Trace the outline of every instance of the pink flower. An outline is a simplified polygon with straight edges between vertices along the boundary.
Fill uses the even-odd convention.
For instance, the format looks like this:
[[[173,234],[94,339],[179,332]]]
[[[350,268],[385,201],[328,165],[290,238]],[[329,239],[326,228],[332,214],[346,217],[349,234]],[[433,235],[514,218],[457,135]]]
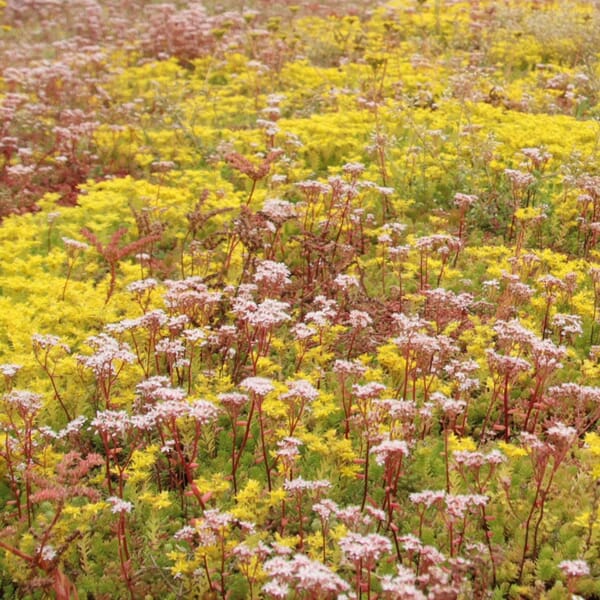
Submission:
[[[409,400],[383,399],[373,401],[373,407],[378,408],[392,420],[402,420],[411,421],[417,413],[417,407],[415,401]]]
[[[447,509],[447,513],[451,520],[464,518],[467,512],[471,512],[476,507],[486,505],[489,499],[487,496],[476,494],[456,494],[445,494],[445,501]]]
[[[524,172],[517,170],[507,168],[503,171],[507,178],[511,183],[514,189],[518,190],[527,188],[530,185],[535,182],[534,176],[529,173]]]
[[[437,250],[438,251],[443,250],[447,252],[460,249],[461,245],[461,241],[457,238],[453,236],[445,234],[434,234],[427,236],[416,239],[415,246],[418,250],[423,251]]]
[[[294,459],[300,455],[299,446],[303,445],[303,442],[297,438],[288,436],[277,442],[277,448],[276,455],[285,459],[289,461]]]
[[[583,334],[582,319],[579,315],[560,313],[556,313],[551,320],[552,325],[558,329],[562,338],[571,338]]]
[[[268,219],[276,224],[281,224],[287,220],[296,216],[296,209],[295,205],[287,201],[279,199],[271,199],[265,201],[262,208],[262,212]]]
[[[32,337],[32,341],[34,346],[34,349],[37,348],[44,350],[48,350],[54,347],[60,347],[67,353],[71,352],[69,346],[61,342],[59,337],[54,335],[46,334],[48,335],[40,334],[35,333]]]
[[[170,401],[183,401],[187,394],[180,388],[172,388],[170,381],[167,377],[161,376],[154,376],[137,384],[135,389],[143,401],[161,402]]]
[[[168,315],[164,311],[160,309],[156,309],[145,314],[139,318],[140,325],[144,327],[148,330],[152,332],[158,332],[161,328],[167,324],[168,320]]]
[[[272,380],[261,377],[248,377],[243,380],[239,384],[242,389],[245,389],[260,397],[264,397],[275,389]]]
[[[376,186],[375,189],[384,196],[391,196],[396,192],[395,188],[387,186]]]
[[[209,529],[213,531],[218,532],[222,530],[234,521],[234,516],[228,512],[223,512],[217,509],[209,509],[204,512],[203,519],[198,529]]]
[[[355,310],[351,310],[349,314],[347,324],[351,327],[355,329],[364,329],[370,325],[371,325],[373,321],[369,314],[363,311]]]
[[[217,396],[220,402],[231,414],[238,414],[241,410],[249,401],[249,397],[245,394],[237,392],[228,392],[226,393],[221,393]]]
[[[155,425],[155,416],[152,412],[144,414],[133,414],[130,418],[130,423],[133,430],[142,431],[147,431],[152,429]]]
[[[265,592],[275,598],[286,598],[290,591],[290,587],[302,596],[313,598],[330,597],[334,594],[339,594],[350,590],[350,586],[335,573],[322,563],[298,553],[290,559],[278,556],[266,561],[263,566],[264,570],[271,579],[263,588]]]
[[[43,547],[36,550],[43,560],[49,562],[53,560],[57,557],[57,553],[53,546],[48,544]]]
[[[189,405],[185,402],[178,400],[169,400],[156,404],[147,415],[157,422],[168,421],[186,416],[189,412]]]
[[[343,165],[342,170],[345,174],[349,174],[353,177],[357,177],[361,175],[365,170],[365,164],[358,162],[351,162]]]
[[[131,513],[134,505],[130,502],[126,501],[114,496],[112,496],[106,499],[111,505],[111,513],[118,514]]]
[[[185,314],[179,314],[181,315],[170,316],[167,321],[166,325],[170,336],[174,338],[180,335],[183,331],[190,321],[190,317]]]
[[[362,561],[367,568],[373,568],[375,564],[382,556],[391,552],[392,548],[390,540],[383,536],[376,534],[361,535],[352,532],[341,538],[339,544],[346,559],[355,563]]]
[[[123,319],[117,322],[108,324],[104,327],[105,331],[109,334],[114,335],[118,335],[135,329],[141,327],[141,318],[134,319]]]
[[[375,455],[375,460],[378,465],[383,465],[387,462],[402,458],[409,455],[409,448],[407,443],[402,440],[385,440],[371,449],[371,453]]]
[[[578,559],[579,560],[565,560],[560,562],[558,566],[563,572],[567,577],[581,577],[590,575],[590,570],[589,566],[586,561]]]
[[[557,290],[561,290],[565,288],[565,284],[561,279],[550,274],[545,274],[547,275],[541,276],[536,281],[544,286],[546,292],[551,292]]]
[[[457,294],[449,290],[442,288],[437,288],[426,291],[428,312],[433,312],[439,321],[441,315],[446,317],[446,322],[453,318],[459,318],[466,315],[473,302],[474,298],[472,294],[466,293]]]
[[[5,401],[10,405],[15,407],[20,413],[35,413],[41,409],[42,405],[42,398],[39,394],[26,390],[13,390],[4,396]]]
[[[318,310],[316,311],[310,311],[306,313],[304,319],[305,323],[313,323],[318,327],[326,327],[331,323],[330,319],[331,315],[327,312],[323,310]]]
[[[317,329],[304,323],[297,323],[291,328],[295,338],[300,341],[309,339],[313,337],[317,333]]]
[[[333,370],[336,374],[348,376],[349,375],[353,375],[359,377],[365,373],[367,369],[363,364],[357,361],[351,361],[339,359],[334,362]]]
[[[63,242],[68,251],[76,252],[83,251],[89,248],[88,244],[77,240],[66,237],[62,237]]]
[[[219,414],[219,409],[212,402],[200,399],[192,402],[188,408],[188,415],[197,423],[204,426],[216,420]]]
[[[22,367],[22,365],[10,363],[6,363],[4,364],[0,364],[0,373],[6,377],[10,378],[14,377],[17,373]]]
[[[277,580],[273,580],[266,583],[262,588],[263,592],[269,597],[273,598],[277,600],[284,600],[287,598],[291,588],[287,584]]]
[[[87,420],[86,416],[79,416],[72,420],[62,429],[56,434],[56,438],[62,439],[72,434],[79,433]]]
[[[334,284],[342,290],[346,291],[352,287],[359,288],[359,281],[358,277],[350,275],[338,274],[334,280]]]
[[[280,395],[280,399],[284,400],[288,399],[299,398],[308,402],[312,402],[318,398],[319,392],[308,380],[300,379],[296,380],[287,381],[288,391]]]
[[[249,564],[254,557],[258,558],[261,562],[274,552],[273,550],[260,540],[257,545],[253,547],[244,542],[241,543],[234,547],[233,552],[240,562]]]
[[[300,477],[286,481],[284,484],[284,488],[287,492],[296,493],[300,493],[304,491],[318,491],[331,488],[331,483],[326,480],[305,480],[301,477]]]
[[[97,412],[96,416],[90,423],[91,428],[101,433],[105,433],[112,436],[118,435],[123,436],[127,431],[131,424],[130,418],[126,411],[122,410],[107,410]]]
[[[250,324],[258,328],[269,329],[280,325],[286,321],[290,320],[290,315],[286,312],[290,307],[289,303],[279,301],[272,299],[267,299],[255,306],[254,310],[251,310],[246,313],[245,318]]]
[[[320,518],[324,521],[328,521],[332,515],[336,515],[337,511],[339,510],[339,506],[335,502],[331,500],[326,498],[317,503],[312,506],[313,511],[318,514]]]
[[[421,563],[424,567],[427,565],[438,565],[442,563],[446,560],[445,556],[439,550],[433,546],[429,545],[423,545],[419,552],[421,559]],[[445,573],[442,573],[440,578],[445,579]]]
[[[386,521],[387,515],[383,510],[376,508],[367,504],[364,509],[365,513],[363,520],[365,524],[369,524],[374,520],[382,523]]]
[[[335,516],[345,525],[349,528],[356,528],[360,525],[371,523],[372,519],[364,515],[359,506],[348,506],[338,509]]]
[[[250,297],[239,295],[233,299],[232,304],[232,310],[235,315],[243,321],[248,320],[250,316],[257,310],[257,305],[255,301]]]
[[[437,403],[440,407],[443,413],[448,416],[455,416],[463,412],[466,407],[466,402],[462,400],[457,400],[450,398],[439,392],[434,392],[431,396],[431,400]]]
[[[503,274],[503,279],[508,279],[507,290],[513,297],[513,302],[518,302],[522,303],[527,301],[534,295],[534,290],[528,285],[518,280],[518,276],[511,277],[507,274]]]
[[[458,390],[462,392],[469,392],[479,387],[480,383],[478,379],[470,377],[468,376],[479,368],[478,363],[472,359],[461,361],[453,359],[448,362],[444,367],[444,371],[457,385]]]
[[[401,536],[398,541],[402,543],[404,549],[408,552],[419,552],[423,549],[423,544],[421,540],[417,537],[411,534],[406,534],[408,535]]]
[[[131,283],[127,286],[127,290],[134,294],[139,295],[151,290],[155,289],[158,285],[158,281],[153,278],[145,278],[147,279],[138,280]]]
[[[459,192],[454,195],[453,201],[454,200],[454,205],[460,208],[467,208],[471,206],[477,202],[479,196]]]
[[[198,344],[203,345],[207,337],[207,334],[205,330],[201,328],[191,328],[183,331],[183,335],[186,340],[192,344]]]
[[[446,493],[444,490],[423,490],[425,491],[412,493],[409,496],[409,500],[414,504],[422,504],[428,508],[444,500]]]
[[[529,370],[530,365],[526,360],[516,357],[500,354],[489,348],[485,352],[490,368],[502,375],[506,375],[513,378],[517,377],[519,374]]]
[[[566,425],[561,422],[556,422],[555,424],[547,429],[547,433],[548,439],[555,441],[558,443],[570,443],[574,441],[577,437],[578,433],[576,428],[572,427]]]
[[[184,343],[179,339],[173,339],[163,338],[156,344],[155,351],[156,355],[165,354],[168,360],[175,361],[181,360],[185,354],[186,349]]]
[[[360,399],[373,399],[380,395],[386,388],[386,386],[380,383],[376,382],[370,382],[363,385],[357,384],[353,384],[352,391],[355,396]]]
[[[493,450],[487,455],[480,452],[470,451],[454,451],[453,454],[454,461],[458,464],[471,468],[481,468],[484,464],[496,465],[506,461],[506,458],[497,450]]]
[[[392,600],[396,600],[400,598],[403,600],[426,600],[427,597],[416,587],[416,575],[412,570],[400,564],[397,567],[397,576],[386,575],[381,578],[381,586],[384,597]]]
[[[519,436],[524,446],[532,450],[540,452],[546,452],[552,449],[552,445],[544,443],[537,435],[526,432],[521,432]]]
[[[410,250],[410,245],[396,245],[388,248],[388,252],[391,258],[396,259],[394,260],[400,261],[404,260],[408,257]]]
[[[327,185],[317,181],[311,180],[306,180],[297,183],[296,186],[303,192],[311,199],[316,199],[319,195],[328,193],[329,189]]]
[[[555,401],[565,402],[568,401],[574,401],[578,403],[584,404],[588,403],[592,405],[600,404],[600,387],[585,386],[571,382],[567,382],[548,389],[547,395]]]
[[[253,280],[258,284],[279,290],[291,283],[290,276],[290,272],[288,268],[284,263],[267,260],[263,260],[258,264]]]
[[[84,366],[92,370],[97,378],[106,377],[113,377],[117,374],[118,370],[114,363],[133,363],[136,356],[132,353],[128,344],[120,342],[106,334],[102,333],[96,336],[92,336],[85,342],[97,352],[89,356],[81,355],[77,355],[77,360]]]
[[[167,291],[164,296],[164,301],[167,308],[182,314],[189,315],[199,311],[205,311],[216,305],[221,301],[222,294],[219,292],[210,291],[200,277],[193,276],[182,280],[168,280],[163,283],[167,286]]]
[[[196,535],[197,533],[196,529],[190,526],[186,525],[177,531],[173,536],[174,539],[178,541],[185,541],[191,543]]]
[[[551,153],[547,152],[540,148],[536,147],[522,148],[520,151],[526,158],[530,160],[535,168],[538,169],[554,156]]]
[[[548,375],[554,371],[562,368],[563,366],[560,360],[566,356],[566,349],[562,346],[558,347],[550,340],[538,340],[531,346],[531,355],[534,366],[538,374],[544,374]]]

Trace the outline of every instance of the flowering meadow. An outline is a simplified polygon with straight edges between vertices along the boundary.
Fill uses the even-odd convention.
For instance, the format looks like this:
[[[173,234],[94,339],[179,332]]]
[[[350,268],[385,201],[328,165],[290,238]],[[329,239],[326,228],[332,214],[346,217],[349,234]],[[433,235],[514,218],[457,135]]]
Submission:
[[[600,1],[582,0],[209,1],[95,0],[4,0],[0,10],[0,597],[26,599],[419,600],[600,598]]]

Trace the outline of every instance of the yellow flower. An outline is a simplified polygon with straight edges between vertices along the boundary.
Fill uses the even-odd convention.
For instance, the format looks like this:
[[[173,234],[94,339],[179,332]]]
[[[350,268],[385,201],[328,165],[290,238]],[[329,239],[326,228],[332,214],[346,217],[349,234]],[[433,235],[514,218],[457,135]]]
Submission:
[[[164,491],[158,493],[146,492],[137,496],[138,499],[142,502],[149,505],[152,509],[158,510],[168,508],[172,505],[168,492]]]
[[[507,457],[512,458],[527,456],[527,450],[510,443],[499,441],[497,444],[499,450],[507,456]]]
[[[448,440],[448,447],[451,452],[456,451],[474,451],[477,449],[477,445],[473,439],[467,436],[458,438],[454,433],[450,433]]]

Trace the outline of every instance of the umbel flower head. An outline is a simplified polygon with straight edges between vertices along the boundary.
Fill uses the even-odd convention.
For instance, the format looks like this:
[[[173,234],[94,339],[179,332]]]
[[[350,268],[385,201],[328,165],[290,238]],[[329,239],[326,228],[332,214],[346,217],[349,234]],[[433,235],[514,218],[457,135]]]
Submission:
[[[78,355],[77,358],[82,365],[92,370],[97,378],[106,377],[112,377],[117,373],[116,361],[123,363],[133,363],[136,356],[132,353],[129,345],[119,341],[104,333],[100,333],[87,339],[86,343],[95,350],[94,354],[88,356],[84,355]]]
[[[263,590],[269,598],[283,599],[288,598],[290,593],[295,592],[303,597],[318,598],[332,598],[339,594],[350,590],[349,584],[321,562],[310,559],[304,555],[297,553],[291,558],[280,556],[275,557],[265,562],[263,568],[270,578],[269,582],[263,586]]]
[[[270,379],[262,377],[248,377],[240,382],[240,387],[247,390],[260,397],[264,397],[275,389],[273,382]]]

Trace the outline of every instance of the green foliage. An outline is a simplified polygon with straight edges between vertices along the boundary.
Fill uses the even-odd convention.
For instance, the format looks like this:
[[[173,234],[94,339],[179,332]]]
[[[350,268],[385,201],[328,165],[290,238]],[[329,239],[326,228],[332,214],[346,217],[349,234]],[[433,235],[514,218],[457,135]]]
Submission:
[[[130,1],[115,9],[104,1],[77,15],[74,6],[0,4],[2,23],[0,90],[0,435],[0,596],[26,598],[282,598],[267,586],[289,585],[288,597],[425,597],[560,598],[599,595],[600,368],[598,364],[600,201],[598,102],[600,11],[593,3],[463,2],[236,3],[227,8],[182,2],[173,5]],[[300,576],[308,571],[337,589],[326,593]]]

